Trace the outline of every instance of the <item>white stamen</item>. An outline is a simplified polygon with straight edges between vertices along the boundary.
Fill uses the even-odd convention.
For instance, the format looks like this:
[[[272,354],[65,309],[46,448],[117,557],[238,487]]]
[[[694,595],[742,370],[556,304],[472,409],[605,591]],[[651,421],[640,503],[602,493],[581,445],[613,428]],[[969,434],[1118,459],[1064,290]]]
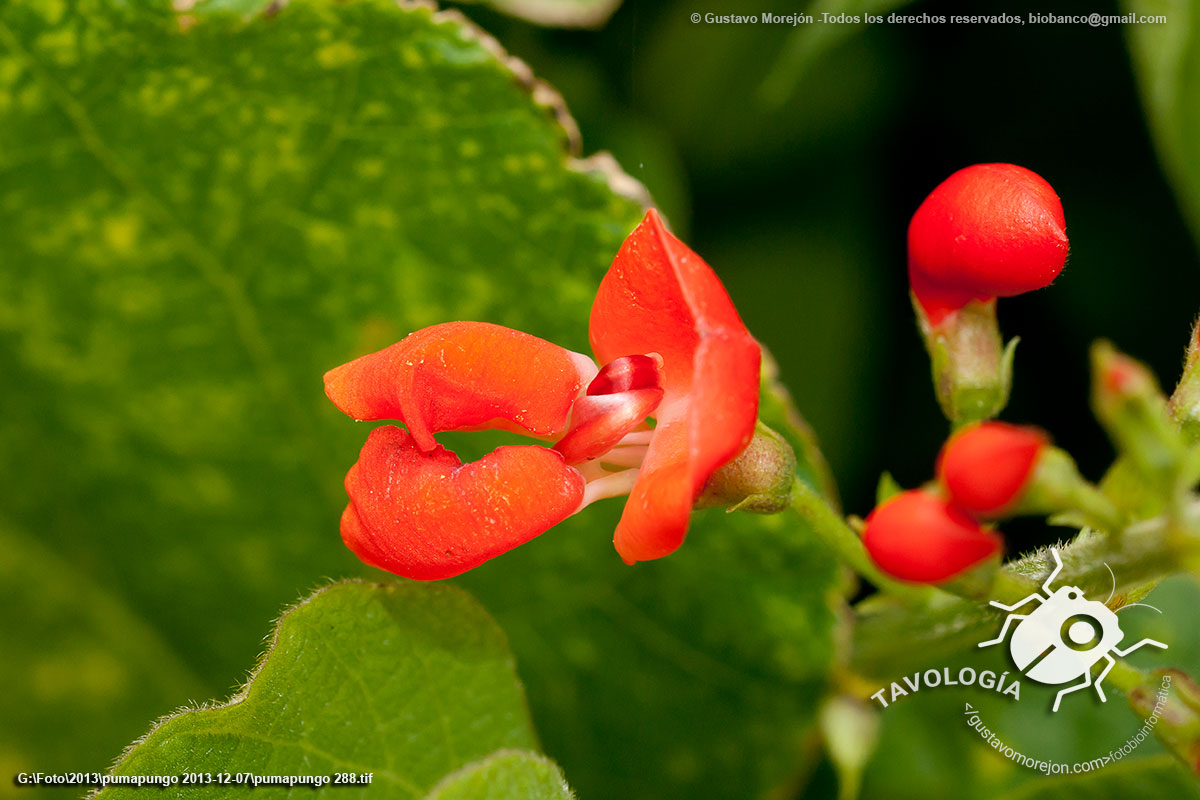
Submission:
[[[648,446],[618,446],[600,456],[595,460],[608,464],[625,467],[640,467],[643,462],[648,451]]]
[[[648,445],[655,434],[655,430],[644,430],[642,431],[635,431],[627,434],[618,442],[617,446],[630,445]]]
[[[630,469],[617,472],[609,473],[604,477],[594,480],[588,481],[586,485],[581,509],[598,500],[630,494],[640,470]]]
[[[590,483],[594,481],[602,479],[612,474],[610,471],[603,468],[599,461],[592,460],[579,464],[573,466],[583,477],[586,483]]]

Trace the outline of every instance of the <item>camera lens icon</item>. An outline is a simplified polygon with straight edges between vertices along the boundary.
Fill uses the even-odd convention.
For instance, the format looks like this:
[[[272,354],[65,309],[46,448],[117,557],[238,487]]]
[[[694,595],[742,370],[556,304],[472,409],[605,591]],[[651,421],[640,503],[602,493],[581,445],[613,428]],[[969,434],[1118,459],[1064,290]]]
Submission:
[[[1091,615],[1083,614],[1077,614],[1066,619],[1060,629],[1060,635],[1063,645],[1077,651],[1085,651],[1096,647],[1100,642],[1103,636],[1104,631],[1102,623]]]

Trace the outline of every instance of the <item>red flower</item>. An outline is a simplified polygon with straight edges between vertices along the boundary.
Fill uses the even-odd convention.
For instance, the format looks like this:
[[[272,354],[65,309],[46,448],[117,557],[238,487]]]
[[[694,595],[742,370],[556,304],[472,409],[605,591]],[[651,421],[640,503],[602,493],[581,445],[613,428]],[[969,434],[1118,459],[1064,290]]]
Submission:
[[[932,325],[970,301],[1016,295],[1049,285],[1063,268],[1068,248],[1062,204],[1051,186],[1033,171],[1012,164],[978,164],[959,170],[936,187],[916,211],[908,229],[908,261],[911,288]]]
[[[591,314],[590,339],[603,369],[586,357],[524,333],[483,322],[451,322],[420,330],[391,346],[327,372],[326,393],[339,409],[358,420],[397,419],[409,428],[387,426],[374,430],[345,480],[350,501],[340,523],[344,541],[365,562],[410,578],[437,579],[454,576],[531,539],[597,499],[630,493],[613,542],[626,563],[666,556],[683,543],[693,503],[713,471],[739,454],[752,438],[757,413],[760,352],[713,271],[667,230],[653,209],[625,241],[600,286]],[[436,432],[485,428],[511,430],[558,442],[553,449],[536,445],[502,447],[468,465],[436,443]]]
[[[968,513],[949,502],[925,490],[910,490],[892,497],[879,506],[867,517],[862,543],[880,569],[898,578],[914,582],[933,583],[945,581],[1000,552],[1001,540],[998,535],[982,527]]]
[[[971,513],[982,516],[998,515],[1015,505],[1027,487],[1040,457],[1049,443],[1047,436],[1037,429],[998,422],[981,422],[959,430],[949,438],[938,457],[938,475],[955,503]]]

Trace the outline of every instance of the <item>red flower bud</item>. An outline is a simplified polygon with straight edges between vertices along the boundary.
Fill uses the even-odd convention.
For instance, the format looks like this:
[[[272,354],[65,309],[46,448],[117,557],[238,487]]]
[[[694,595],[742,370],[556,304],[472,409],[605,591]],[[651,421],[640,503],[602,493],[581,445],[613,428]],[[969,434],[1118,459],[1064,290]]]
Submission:
[[[1049,442],[1045,434],[1037,429],[998,422],[981,422],[962,429],[950,437],[943,447],[938,460],[938,475],[954,503],[970,513],[983,516],[1002,513],[1017,503],[1028,484],[1040,456]]]
[[[1048,183],[1030,170],[1011,164],[978,164],[957,171],[935,188],[914,214],[908,230],[908,260],[911,288],[933,325],[971,300],[1015,295],[1047,286],[1060,273],[1069,250],[1061,201]]]
[[[868,516],[863,537],[864,546],[877,565],[886,572],[903,580],[926,583],[942,582],[987,559],[999,551],[1002,542],[998,535],[982,527],[963,510],[925,490],[910,490],[894,496],[879,506]]]

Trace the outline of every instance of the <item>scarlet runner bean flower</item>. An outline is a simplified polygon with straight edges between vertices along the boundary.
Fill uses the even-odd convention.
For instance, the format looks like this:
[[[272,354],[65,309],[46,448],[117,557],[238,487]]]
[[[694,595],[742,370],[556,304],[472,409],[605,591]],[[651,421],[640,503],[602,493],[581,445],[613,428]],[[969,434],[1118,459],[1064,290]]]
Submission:
[[[704,261],[668,231],[653,209],[625,241],[601,283],[590,316],[590,340],[599,363],[528,334],[481,322],[451,322],[417,331],[396,344],[327,372],[326,393],[338,408],[356,420],[401,420],[409,430],[389,425],[374,430],[345,480],[349,503],[340,521],[343,540],[364,562],[413,579],[439,579],[455,576],[535,537],[599,498],[630,494],[613,540],[619,555],[628,563],[669,555],[683,542],[693,504],[715,472],[745,449],[756,429],[761,350],[744,326],[719,279]],[[510,430],[557,442],[553,449],[535,444],[502,447],[468,465],[436,442],[436,432],[487,428]]]
[[[950,579],[998,554],[1003,542],[998,535],[982,526],[963,509],[927,490],[918,489],[903,492],[890,498],[880,505],[867,517],[862,543],[874,562],[887,573],[903,580],[926,583],[939,583]]]
[[[935,188],[914,214],[908,230],[908,266],[912,291],[934,326],[972,300],[986,301],[1019,294],[1047,286],[1062,270],[1069,249],[1062,206],[1052,187],[1036,173],[1015,164],[976,164],[957,171]]]
[[[995,300],[1044,287],[1061,272],[1069,249],[1061,203],[1049,184],[1033,172],[1013,164],[978,164],[957,171],[935,188],[915,212],[908,230],[908,275],[919,326],[931,359],[938,400],[948,418],[957,425],[995,416],[1007,401],[1010,383],[1012,348],[1004,348],[996,319]]]
[[[1048,436],[1036,429],[999,422],[982,422],[956,432],[943,447],[938,460],[938,475],[953,501],[966,511],[979,516],[998,515],[1016,506],[1030,483],[1037,463],[1049,444]]]
[[[1067,514],[1079,524],[1109,531],[1118,530],[1126,523],[1120,512],[1102,492],[1083,478],[1071,456],[1066,452],[1052,445],[1048,436],[1036,428],[986,420],[963,428],[949,438],[939,453],[937,471],[939,480],[954,504],[976,517],[995,518],[1024,514]]]

